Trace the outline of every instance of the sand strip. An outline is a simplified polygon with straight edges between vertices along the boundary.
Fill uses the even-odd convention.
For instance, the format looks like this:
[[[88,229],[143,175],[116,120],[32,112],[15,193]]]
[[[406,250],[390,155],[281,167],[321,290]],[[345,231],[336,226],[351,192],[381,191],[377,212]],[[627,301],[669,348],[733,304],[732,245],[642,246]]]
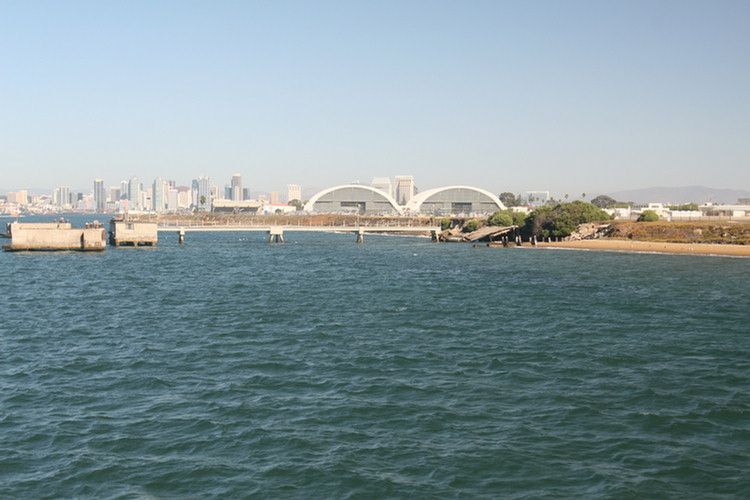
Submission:
[[[695,243],[672,243],[609,239],[598,239],[594,240],[565,241],[545,243],[539,242],[537,247],[619,251],[648,252],[656,252],[682,254],[733,256],[750,257],[750,245],[713,244]]]

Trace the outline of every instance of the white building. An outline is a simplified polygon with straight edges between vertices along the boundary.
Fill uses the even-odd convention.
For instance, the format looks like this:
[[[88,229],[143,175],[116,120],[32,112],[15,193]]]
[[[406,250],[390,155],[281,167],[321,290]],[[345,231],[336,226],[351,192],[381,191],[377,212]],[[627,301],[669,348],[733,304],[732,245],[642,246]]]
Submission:
[[[393,196],[391,180],[387,177],[374,177],[371,182],[371,186],[384,192],[388,194],[389,196]]]
[[[404,175],[400,176],[395,176],[394,179],[395,200],[401,205],[407,204],[415,194],[415,188],[414,177],[410,175]]]
[[[287,203],[293,200],[297,200],[302,201],[302,189],[300,185],[293,184],[289,184],[286,186],[287,192]]]

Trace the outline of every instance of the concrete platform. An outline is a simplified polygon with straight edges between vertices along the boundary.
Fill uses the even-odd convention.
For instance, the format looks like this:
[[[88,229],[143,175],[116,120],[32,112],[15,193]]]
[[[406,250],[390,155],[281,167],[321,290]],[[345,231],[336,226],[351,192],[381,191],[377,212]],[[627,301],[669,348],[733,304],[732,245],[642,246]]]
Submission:
[[[46,223],[21,223],[17,222],[9,223],[7,227],[7,234],[11,239],[11,243],[2,247],[5,251],[102,251],[106,249],[106,232],[102,225],[98,223],[87,224],[85,228],[72,228],[70,223],[62,220],[60,222]]]

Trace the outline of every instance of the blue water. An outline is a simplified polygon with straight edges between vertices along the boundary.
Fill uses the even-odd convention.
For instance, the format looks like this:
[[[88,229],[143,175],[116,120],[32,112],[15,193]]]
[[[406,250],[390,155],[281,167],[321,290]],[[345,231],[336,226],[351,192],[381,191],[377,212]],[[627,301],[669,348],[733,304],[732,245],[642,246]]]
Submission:
[[[0,324],[0,498],[166,498],[373,498],[529,498],[750,498],[750,259],[527,249],[477,248],[408,237],[367,236],[364,246],[355,244],[353,234],[287,234],[284,245],[269,245],[264,234],[188,233],[185,245],[177,245],[177,235],[161,235],[158,248],[110,249],[103,253],[0,253],[2,320]]]

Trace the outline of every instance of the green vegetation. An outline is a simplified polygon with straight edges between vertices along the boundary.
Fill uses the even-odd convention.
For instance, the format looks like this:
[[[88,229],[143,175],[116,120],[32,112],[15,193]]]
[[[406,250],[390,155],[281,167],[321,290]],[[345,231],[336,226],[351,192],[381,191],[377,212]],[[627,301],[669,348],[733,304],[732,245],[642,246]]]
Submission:
[[[568,237],[581,224],[599,221],[613,220],[612,216],[592,204],[577,200],[569,203],[559,203],[553,207],[545,206],[537,208],[526,217],[523,231],[527,236],[556,237]]]
[[[514,212],[513,215],[513,219],[514,224],[520,227],[522,227],[525,225],[528,214],[520,212]]]
[[[443,218],[440,222],[440,226],[442,231],[445,231],[449,229],[451,225],[451,220],[447,218]]]
[[[634,222],[621,221],[612,224],[612,230],[609,237],[621,239],[630,239],[638,241],[645,241],[687,243],[704,243],[750,245],[750,223],[692,222],[675,222],[661,221],[645,224]]]
[[[525,225],[527,214],[520,212],[513,212],[509,210],[500,210],[492,214],[489,218],[487,224],[490,226],[501,226],[499,227],[515,225],[522,227]]]
[[[488,222],[488,226],[509,226],[513,225],[513,213],[508,210],[500,210],[495,212],[489,217]]]
[[[502,192],[498,197],[503,204],[507,207],[512,207],[521,205],[521,196],[517,196],[510,192]]]
[[[478,220],[474,219],[468,222],[467,222],[463,229],[463,232],[471,232],[476,231],[480,224]]]
[[[595,206],[601,209],[609,208],[613,208],[618,202],[614,198],[604,195],[600,195],[592,199],[590,203]]]
[[[297,199],[293,199],[288,202],[289,205],[294,206],[296,211],[300,211],[303,210],[304,206],[302,202]]]
[[[700,209],[698,205],[694,203],[687,203],[682,205],[676,206],[671,206],[667,207],[671,210],[676,211],[699,211]]]
[[[637,219],[637,222],[654,222],[659,220],[659,215],[655,211],[651,210],[644,210],[641,214]]]

